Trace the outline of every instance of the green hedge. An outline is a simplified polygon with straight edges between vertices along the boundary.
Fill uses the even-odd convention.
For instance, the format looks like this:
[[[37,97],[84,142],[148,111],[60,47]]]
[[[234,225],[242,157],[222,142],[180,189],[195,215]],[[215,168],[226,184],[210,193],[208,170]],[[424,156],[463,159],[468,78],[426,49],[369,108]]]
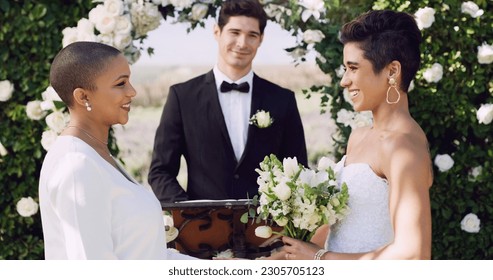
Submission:
[[[38,179],[41,165],[45,152],[40,144],[41,136],[46,124],[28,119],[25,112],[25,106],[30,100],[40,99],[41,93],[47,88],[50,64],[56,53],[62,46],[62,31],[65,27],[75,25],[81,17],[86,16],[92,5],[91,0],[65,1],[61,0],[19,1],[0,0],[0,67],[0,81],[8,80],[14,84],[14,91],[12,97],[6,102],[0,102],[0,141],[8,152],[8,156],[1,157],[0,169],[0,259],[43,259],[43,246],[41,224],[39,212],[35,215],[26,218],[19,215],[16,210],[16,203],[23,197],[31,197],[38,201]]]
[[[433,225],[433,247],[432,258],[437,259],[493,259],[493,229],[488,219],[493,215],[493,124],[480,124],[475,114],[482,104],[493,103],[493,64],[479,64],[477,59],[478,47],[485,43],[493,45],[493,2],[486,0],[475,0],[476,4],[486,12],[480,17],[474,18],[460,11],[463,1],[413,1],[325,0],[328,22],[321,23],[312,17],[305,22],[300,19],[301,9],[295,0],[285,1],[263,1],[280,3],[294,12],[284,13],[275,20],[296,36],[308,29],[321,30],[326,38],[313,46],[321,55],[317,62],[322,70],[333,77],[332,84],[319,88],[314,87],[305,91],[309,95],[315,92],[323,92],[321,109],[329,108],[334,120],[341,109],[351,110],[351,105],[343,98],[336,71],[342,63],[342,45],[338,42],[337,35],[342,23],[367,10],[387,8],[401,10],[413,14],[420,8],[429,7],[435,9],[435,20],[429,28],[423,29],[424,43],[422,47],[422,67],[414,81],[415,87],[409,94],[411,112],[428,136],[432,160],[438,155],[449,154],[454,162],[453,168],[443,173],[434,165],[435,180],[431,190]],[[16,210],[16,204],[21,198],[30,196],[37,200],[38,177],[41,163],[45,153],[40,144],[41,135],[47,125],[42,121],[33,121],[27,118],[25,108],[27,102],[38,99],[47,86],[50,62],[61,47],[62,29],[75,26],[80,18],[86,17],[91,7],[95,5],[91,0],[63,1],[42,0],[38,1],[12,1],[0,0],[0,63],[0,81],[9,80],[14,84],[15,89],[12,97],[7,102],[0,102],[0,141],[9,154],[0,158],[0,259],[39,259],[43,257],[43,246],[39,212],[27,218],[20,216]],[[479,233],[470,233],[461,229],[461,220],[469,213],[475,213],[482,222]],[[342,123],[337,123],[341,133],[336,138],[335,157],[340,157],[344,152],[346,141],[351,129]],[[428,83],[423,77],[425,70],[437,62],[443,66],[443,78],[437,82]],[[168,16],[184,19],[180,11],[169,7],[164,10]],[[469,174],[477,166],[482,166],[482,171],[476,178]],[[300,39],[299,44],[303,49],[309,46]],[[200,22],[192,22],[191,27],[200,26]],[[216,0],[211,6],[217,5],[222,1]],[[209,11],[208,15],[213,15],[215,11]],[[185,8],[182,13],[190,12]]]

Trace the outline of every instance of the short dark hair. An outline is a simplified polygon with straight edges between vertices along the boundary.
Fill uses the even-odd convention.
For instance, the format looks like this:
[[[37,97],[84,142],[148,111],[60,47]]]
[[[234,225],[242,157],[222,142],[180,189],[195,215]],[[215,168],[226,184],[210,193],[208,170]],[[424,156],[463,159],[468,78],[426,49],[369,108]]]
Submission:
[[[244,16],[254,18],[258,20],[259,24],[260,33],[263,34],[267,23],[267,15],[262,6],[258,0],[225,0],[221,6],[220,12],[218,20],[218,25],[221,31],[225,25],[229,22],[229,18],[235,16]]]
[[[378,74],[387,65],[395,60],[399,61],[401,65],[402,76],[401,89],[406,91],[420,66],[420,44],[422,40],[421,33],[417,25],[414,17],[404,12],[398,12],[387,10],[379,10],[366,12],[350,22],[345,24],[341,30],[340,39],[343,44],[351,42],[355,42],[359,43],[359,47],[364,51],[364,57],[372,63],[374,72]]]
[[[97,76],[105,70],[108,64],[108,60],[122,54],[119,50],[111,46],[100,43],[92,42],[75,42],[68,45],[57,54],[52,63],[50,71],[50,83],[67,107],[71,107],[73,102],[73,91],[77,88],[81,88],[89,90],[96,90],[96,86],[94,82]]]

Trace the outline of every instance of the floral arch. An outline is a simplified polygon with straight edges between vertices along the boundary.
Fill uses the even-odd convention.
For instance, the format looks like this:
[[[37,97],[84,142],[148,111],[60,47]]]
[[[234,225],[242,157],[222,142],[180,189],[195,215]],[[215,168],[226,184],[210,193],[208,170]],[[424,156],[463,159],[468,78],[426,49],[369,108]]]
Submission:
[[[315,92],[323,94],[321,110],[329,110],[339,129],[339,134],[333,136],[336,144],[334,157],[338,158],[344,153],[346,140],[352,128],[368,121],[363,115],[354,113],[337,80],[341,75],[342,46],[338,41],[338,31],[343,23],[370,9],[394,9],[414,14],[424,37],[422,51],[422,65],[409,91],[411,113],[424,129],[430,143],[430,151],[434,161],[435,179],[431,193],[433,217],[433,258],[440,259],[478,258],[489,259],[493,257],[493,225],[486,220],[493,215],[493,126],[493,12],[493,2],[485,0],[466,1],[454,0],[447,1],[431,0],[424,1],[352,0],[261,0],[270,19],[291,33],[297,40],[295,46],[285,50],[293,56],[294,62],[303,61],[308,49],[317,52],[316,62],[322,71],[334,77],[331,84],[312,87],[303,91],[308,97]],[[42,238],[39,232],[40,221],[37,206],[37,176],[45,151],[67,122],[67,114],[52,88],[30,86],[29,76],[37,73],[26,73],[26,77],[20,77],[14,67],[0,70],[0,130],[4,131],[0,136],[0,180],[4,185],[0,201],[0,242],[23,240],[19,245],[0,250],[0,258],[41,258]],[[138,60],[142,51],[152,54],[153,50],[142,47],[148,32],[157,28],[162,18],[170,18],[190,24],[189,31],[203,25],[206,19],[216,16],[221,0],[96,0],[87,5],[88,13],[74,26],[64,26],[62,42],[52,48],[52,54],[71,42],[82,40],[97,41],[112,45],[121,50],[131,63]],[[30,18],[46,22],[48,0],[40,4],[25,4]],[[10,53],[0,46],[0,59],[7,61]],[[8,12],[11,7],[0,0],[0,9]],[[30,163],[24,170],[16,156]],[[30,184],[15,183],[28,175]],[[0,42],[9,33],[0,28]],[[117,144],[112,141],[112,148],[118,152]],[[28,149],[29,144],[38,148],[32,150]],[[25,97],[19,98],[18,92],[24,93]],[[28,127],[24,132],[17,127]]]

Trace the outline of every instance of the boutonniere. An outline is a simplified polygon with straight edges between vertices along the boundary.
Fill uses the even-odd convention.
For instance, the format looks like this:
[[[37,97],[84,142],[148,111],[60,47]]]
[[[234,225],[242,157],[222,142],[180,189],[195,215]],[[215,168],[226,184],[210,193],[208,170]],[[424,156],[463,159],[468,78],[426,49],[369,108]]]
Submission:
[[[272,125],[273,121],[274,121],[273,118],[270,117],[270,113],[263,110],[259,110],[250,118],[249,123],[250,125],[254,125],[258,127],[259,128],[266,128]]]

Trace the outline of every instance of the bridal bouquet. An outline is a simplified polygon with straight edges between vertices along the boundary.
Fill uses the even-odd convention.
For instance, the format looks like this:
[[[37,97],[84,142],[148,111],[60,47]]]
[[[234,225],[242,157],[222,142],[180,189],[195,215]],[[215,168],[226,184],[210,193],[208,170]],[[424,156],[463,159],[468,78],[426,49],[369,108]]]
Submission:
[[[249,217],[260,223],[260,220],[271,221],[284,228],[282,234],[291,237],[305,241],[309,241],[317,228],[324,224],[332,225],[346,216],[349,212],[348,201],[349,196],[347,186],[344,182],[338,188],[336,182],[335,163],[328,158],[324,157],[319,162],[317,170],[309,169],[298,163],[296,158],[285,158],[282,163],[275,155],[265,156],[264,161],[260,163],[260,169],[255,169],[260,175],[257,180],[259,187],[259,197],[254,197],[253,204],[258,206],[256,210],[252,209],[242,217],[242,222],[247,222]],[[270,227],[258,227],[255,234],[260,237],[268,238],[272,232]]]

